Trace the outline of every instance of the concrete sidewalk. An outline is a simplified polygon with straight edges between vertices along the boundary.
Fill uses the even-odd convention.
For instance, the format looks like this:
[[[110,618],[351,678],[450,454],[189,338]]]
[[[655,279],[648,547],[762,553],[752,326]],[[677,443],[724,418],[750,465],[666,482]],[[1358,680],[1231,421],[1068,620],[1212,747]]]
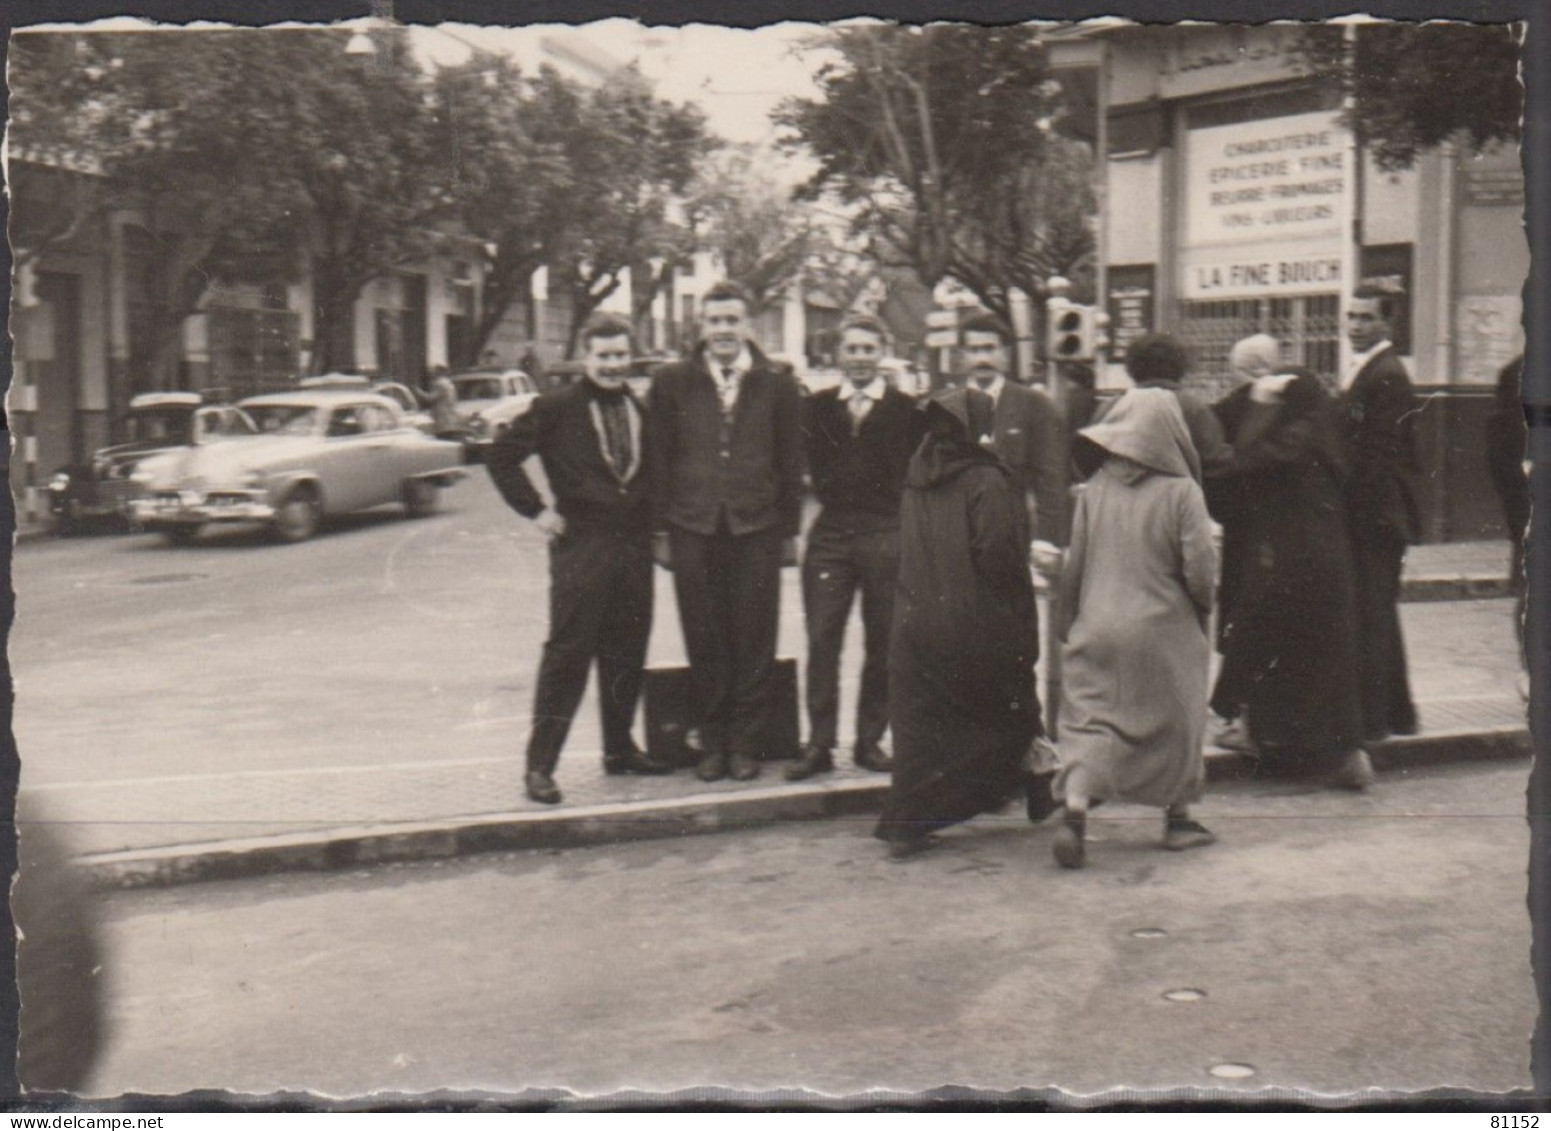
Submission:
[[[359,866],[382,861],[447,857],[496,848],[554,848],[871,812],[882,804],[889,778],[846,765],[816,782],[785,784],[775,763],[754,783],[700,783],[689,770],[658,778],[606,777],[583,724],[595,711],[591,696],[582,706],[577,738],[562,760],[557,778],[567,798],[559,808],[540,807],[523,797],[520,751],[504,756],[271,769],[48,783],[26,789],[44,813],[69,825],[76,851],[94,876],[107,883],[133,885]],[[1529,746],[1524,707],[1515,689],[1510,601],[1465,601],[1407,606],[1404,620],[1423,732],[1371,750],[1381,771],[1427,762],[1526,756]],[[1249,768],[1244,758],[1214,749],[1207,754],[1213,776],[1241,775]],[[856,687],[843,687],[844,721],[848,721]]]

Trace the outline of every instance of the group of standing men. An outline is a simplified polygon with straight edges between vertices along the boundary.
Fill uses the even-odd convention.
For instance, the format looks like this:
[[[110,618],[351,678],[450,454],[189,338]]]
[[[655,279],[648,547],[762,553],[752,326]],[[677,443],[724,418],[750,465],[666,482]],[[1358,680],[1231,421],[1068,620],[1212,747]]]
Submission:
[[[619,318],[597,316],[582,331],[586,377],[565,389],[542,395],[491,449],[487,468],[509,506],[534,521],[550,542],[550,628],[538,676],[524,787],[531,799],[552,805],[562,799],[553,774],[593,663],[598,669],[606,773],[662,774],[673,770],[638,747],[631,736],[652,618],[652,562],[672,572],[690,670],[696,773],[703,781],[754,779],[761,770],[775,667],[781,568],[796,563],[807,467],[821,510],[808,534],[802,577],[809,651],[807,670],[808,742],[785,776],[796,781],[832,770],[839,737],[839,659],[851,607],[860,593],[866,647],[852,756],[863,769],[887,773],[892,763],[879,744],[888,725],[888,645],[899,559],[899,509],[907,469],[926,427],[913,399],[890,385],[880,369],[888,337],[880,322],[857,316],[841,327],[841,385],[805,398],[790,367],[770,361],[749,339],[749,303],[737,286],[718,283],[702,299],[703,340],[689,358],[657,370],[646,405],[635,402],[624,385],[631,361],[631,328]],[[994,444],[1032,508],[1047,554],[1056,553],[1064,512],[1064,446],[1059,417],[1048,397],[1008,380],[1009,334],[994,318],[967,321],[960,332],[969,376],[997,405]],[[542,461],[552,500],[546,502],[523,468],[535,454]]]
[[[893,767],[880,742],[889,725],[889,645],[900,560],[900,503],[910,465],[929,424],[913,399],[890,385],[880,370],[887,334],[876,320],[855,316],[841,328],[841,384],[805,397],[789,367],[766,358],[749,339],[749,300],[725,282],[705,293],[702,342],[688,359],[659,369],[644,406],[627,391],[632,329],[620,318],[597,316],[583,330],[586,378],[540,397],[488,454],[489,471],[506,501],[550,539],[550,626],[537,683],[525,783],[529,798],[551,804],[561,801],[554,770],[592,666],[598,666],[606,773],[672,773],[631,739],[652,616],[653,563],[672,571],[690,670],[696,773],[703,781],[755,779],[764,756],[775,666],[781,568],[797,564],[806,467],[820,510],[807,535],[802,581],[807,637],[808,741],[785,775],[799,781],[832,770],[839,741],[839,658],[851,608],[859,593],[865,643],[853,754],[857,766],[884,773]],[[1391,342],[1387,296],[1359,291],[1347,314],[1354,361],[1336,400],[1317,396],[1317,378],[1285,373],[1273,339],[1254,339],[1234,351],[1235,369],[1254,380],[1214,410],[1179,391],[1184,351],[1164,334],[1133,345],[1127,364],[1137,385],[1175,389],[1215,515],[1225,526],[1220,642],[1226,662],[1211,704],[1227,720],[1244,714],[1267,743],[1340,754],[1342,783],[1362,787],[1373,777],[1362,743],[1416,729],[1396,608],[1404,546],[1415,539],[1413,390]],[[994,412],[982,442],[999,460],[1026,507],[1035,565],[1054,575],[1069,534],[1070,429],[1049,397],[1010,378],[1010,334],[996,318],[981,314],[959,327],[965,387],[987,395]],[[1312,670],[1339,671],[1350,712],[1329,711],[1306,695]],[[535,454],[542,460],[553,501],[545,502],[523,469]],[[1314,623],[1342,622],[1345,643],[1301,638]],[[1297,687],[1300,671],[1307,677],[1288,703],[1267,711],[1267,689]],[[1256,415],[1253,435],[1242,431],[1250,396],[1279,410]],[[1334,590],[1313,593],[1298,571],[1327,578],[1336,559]],[[1322,737],[1302,733],[1308,718],[1344,720]],[[1032,674],[1028,686],[1035,739],[1044,734]],[[1303,591],[1326,606],[1313,620],[1298,613]],[[1332,519],[1342,528],[1339,547],[1320,542]],[[1280,509],[1291,489],[1309,521]]]

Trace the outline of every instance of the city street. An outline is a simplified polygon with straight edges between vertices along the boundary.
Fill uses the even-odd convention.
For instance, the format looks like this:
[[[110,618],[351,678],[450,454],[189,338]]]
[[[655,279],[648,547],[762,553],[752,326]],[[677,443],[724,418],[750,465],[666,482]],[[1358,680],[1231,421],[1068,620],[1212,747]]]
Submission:
[[[531,809],[515,778],[528,730],[533,682],[546,629],[547,564],[541,535],[504,506],[481,467],[446,495],[442,514],[411,522],[393,507],[337,523],[306,544],[280,547],[242,529],[214,530],[193,547],[174,549],[152,535],[29,540],[14,556],[18,614],[11,641],[22,783],[52,819],[71,821],[79,852],[97,852],[340,825]],[[1487,704],[1511,719],[1516,710],[1510,600],[1408,603],[1403,612],[1425,727],[1448,724],[1459,709]],[[558,779],[576,801],[629,801],[744,788],[729,781],[708,788],[685,773],[668,778],[603,778],[598,771],[598,719],[590,691],[577,718]],[[670,577],[660,571],[650,663],[682,662],[682,646]],[[781,653],[801,658],[804,646],[796,569],[784,571]],[[852,625],[845,664],[846,738],[861,650],[859,626]]]
[[[222,1087],[250,1093],[299,1088],[338,1097],[380,1090],[571,1088],[587,1094],[719,1084],[757,1090],[800,1086],[831,1094],[952,1084],[998,1089],[1057,1085],[1084,1097],[1112,1088],[1306,1088],[1321,1094],[1449,1086],[1498,1092],[1529,1086],[1528,1039],[1535,1017],[1525,899],[1524,766],[1502,763],[1392,774],[1371,797],[1244,785],[1215,790],[1198,812],[1222,837],[1219,846],[1181,855],[1158,851],[1156,813],[1109,806],[1092,820],[1089,869],[1065,874],[1050,861],[1050,834],[1010,812],[949,832],[941,849],[902,866],[886,862],[865,818],[557,853],[516,853],[318,876],[293,876],[112,894],[106,904],[112,1037],[92,1090],[102,1094]],[[1254,1075],[1219,1079],[1211,1068],[1246,1064]]]

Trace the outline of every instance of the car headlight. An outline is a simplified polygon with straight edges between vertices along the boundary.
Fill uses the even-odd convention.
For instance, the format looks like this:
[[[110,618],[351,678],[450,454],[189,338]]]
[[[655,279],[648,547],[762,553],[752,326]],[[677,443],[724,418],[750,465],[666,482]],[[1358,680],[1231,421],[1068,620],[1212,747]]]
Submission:
[[[47,486],[50,491],[67,491],[71,482],[71,477],[67,472],[59,471],[54,474],[50,479]]]

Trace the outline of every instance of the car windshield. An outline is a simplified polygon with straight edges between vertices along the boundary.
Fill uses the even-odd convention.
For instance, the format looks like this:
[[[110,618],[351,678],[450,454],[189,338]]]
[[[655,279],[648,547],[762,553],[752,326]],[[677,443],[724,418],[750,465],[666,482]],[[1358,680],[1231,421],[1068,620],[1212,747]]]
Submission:
[[[491,377],[463,378],[454,382],[458,400],[491,399],[498,399],[503,396],[503,388],[500,379]]]
[[[272,404],[268,405],[246,405],[245,410],[252,419],[262,434],[309,435],[316,432],[318,419],[317,410],[314,406],[289,404]]]
[[[128,434],[131,441],[152,442],[163,441],[173,444],[189,443],[193,410],[190,406],[159,406],[161,407],[133,409],[128,416]]]

